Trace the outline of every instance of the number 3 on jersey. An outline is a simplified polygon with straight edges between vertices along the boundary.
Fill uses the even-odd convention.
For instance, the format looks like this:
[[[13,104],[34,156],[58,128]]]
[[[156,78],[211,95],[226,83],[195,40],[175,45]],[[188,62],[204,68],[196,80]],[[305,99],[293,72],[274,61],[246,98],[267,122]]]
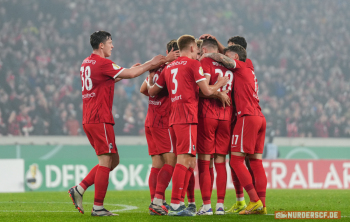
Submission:
[[[84,68],[83,65],[80,69],[80,71],[82,82],[82,91],[84,91],[84,86],[88,91],[92,89],[93,83],[92,85],[92,81],[90,77],[91,77],[91,71],[90,66],[86,66],[85,68],[85,72],[84,73]]]
[[[176,94],[178,86],[178,83],[176,79],[176,76],[178,72],[178,68],[174,68],[176,69],[173,69],[172,68],[171,73],[173,76],[172,80],[175,86],[175,89],[172,90],[172,94]]]

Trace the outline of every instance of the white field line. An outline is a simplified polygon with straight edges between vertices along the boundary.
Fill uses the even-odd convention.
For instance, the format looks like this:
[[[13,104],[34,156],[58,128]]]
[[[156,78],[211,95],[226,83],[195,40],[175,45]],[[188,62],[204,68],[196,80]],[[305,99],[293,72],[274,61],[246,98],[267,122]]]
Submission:
[[[112,212],[116,212],[129,211],[138,209],[138,207],[136,206],[121,204],[116,204],[104,203],[104,205],[114,206],[119,207],[123,207],[123,209],[109,210]],[[73,202],[0,202],[0,204],[70,204]],[[46,210],[48,211],[42,210],[43,211],[29,210],[0,210],[0,212],[78,212],[76,211],[52,211]],[[85,203],[85,202],[82,204],[89,204],[93,205],[93,203]]]

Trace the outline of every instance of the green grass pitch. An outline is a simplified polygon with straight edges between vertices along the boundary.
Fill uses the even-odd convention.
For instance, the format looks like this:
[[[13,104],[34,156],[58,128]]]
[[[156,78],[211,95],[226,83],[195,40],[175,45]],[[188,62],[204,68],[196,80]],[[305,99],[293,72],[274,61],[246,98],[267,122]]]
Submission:
[[[267,203],[268,215],[251,215],[243,216],[234,214],[218,216],[175,217],[163,216],[152,216],[148,215],[148,206],[150,202],[149,191],[108,191],[105,200],[105,207],[109,210],[118,213],[120,217],[105,217],[101,218],[91,217],[90,214],[93,202],[93,191],[87,191],[84,195],[84,206],[85,214],[80,214],[74,207],[68,193],[64,192],[38,192],[16,193],[5,193],[0,194],[0,221],[126,221],[130,222],[137,221],[237,221],[270,221],[275,220],[273,215],[275,211],[283,210],[290,211],[341,211],[342,219],[339,221],[350,221],[350,190],[267,190]],[[234,190],[228,190],[225,201],[225,208],[230,208],[235,201]],[[197,208],[201,205],[201,199],[200,192],[196,189],[196,200]],[[212,207],[215,207],[216,192],[214,190]],[[170,199],[171,191],[166,191],[166,199]]]

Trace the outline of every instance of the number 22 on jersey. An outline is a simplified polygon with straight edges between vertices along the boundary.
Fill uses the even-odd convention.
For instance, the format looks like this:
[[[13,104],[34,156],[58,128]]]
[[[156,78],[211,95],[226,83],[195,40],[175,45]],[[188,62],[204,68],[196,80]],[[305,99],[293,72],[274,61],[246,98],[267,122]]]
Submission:
[[[85,87],[87,91],[88,89],[88,91],[92,89],[93,84],[92,83],[91,74],[91,70],[90,66],[86,66],[84,71],[84,69],[83,65],[80,69],[80,73],[82,81],[82,90],[83,92]]]

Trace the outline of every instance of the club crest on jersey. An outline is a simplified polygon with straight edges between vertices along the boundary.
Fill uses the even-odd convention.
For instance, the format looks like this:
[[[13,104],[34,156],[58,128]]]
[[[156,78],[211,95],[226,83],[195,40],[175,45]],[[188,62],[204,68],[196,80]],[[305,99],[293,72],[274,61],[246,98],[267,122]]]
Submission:
[[[195,145],[193,145],[193,151],[195,151]]]
[[[203,76],[204,76],[204,73],[202,67],[200,67],[199,70],[199,74]]]
[[[111,149],[113,149],[113,144],[111,142],[109,145],[109,149],[113,150]]]
[[[121,67],[117,65],[114,63],[112,63],[113,68],[116,70],[120,69]]]

